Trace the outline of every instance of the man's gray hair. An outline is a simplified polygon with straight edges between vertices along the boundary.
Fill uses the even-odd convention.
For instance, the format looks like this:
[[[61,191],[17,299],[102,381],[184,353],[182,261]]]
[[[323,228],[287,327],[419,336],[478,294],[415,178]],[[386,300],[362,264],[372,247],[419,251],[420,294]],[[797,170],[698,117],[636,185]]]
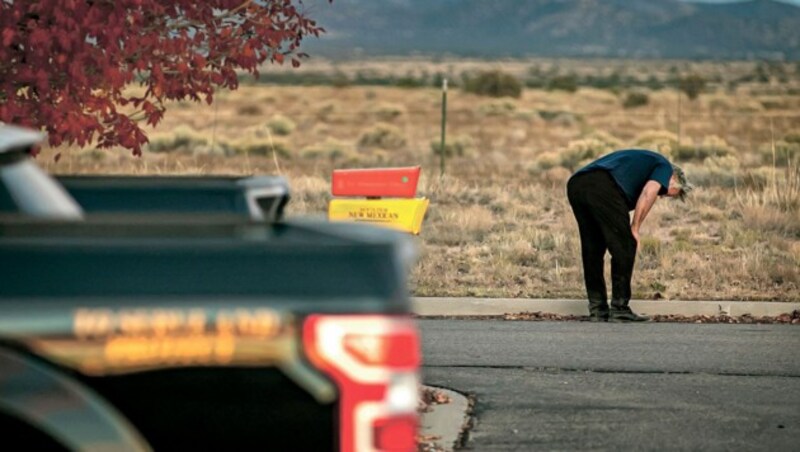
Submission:
[[[685,202],[685,199],[689,193],[695,189],[695,186],[689,182],[686,177],[685,173],[682,168],[672,163],[673,172],[676,180],[678,184],[679,192],[678,196],[680,200]]]

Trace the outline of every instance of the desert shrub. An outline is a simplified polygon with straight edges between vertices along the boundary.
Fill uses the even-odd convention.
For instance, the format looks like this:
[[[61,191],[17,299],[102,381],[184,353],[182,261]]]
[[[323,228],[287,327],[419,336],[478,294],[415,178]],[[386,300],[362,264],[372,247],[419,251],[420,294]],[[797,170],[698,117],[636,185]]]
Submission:
[[[622,146],[622,141],[620,140],[610,133],[603,130],[599,130],[588,134],[585,138],[589,139],[593,139],[598,141],[604,144],[609,148],[618,148]]]
[[[349,77],[343,71],[337,70],[333,75],[330,80],[330,84],[334,87],[340,88],[344,88],[349,87],[352,83]]]
[[[561,155],[557,152],[546,152],[539,155],[534,162],[535,166],[535,169],[545,171],[558,166],[561,164]]]
[[[638,146],[656,151],[668,157],[672,155],[673,150],[677,145],[677,136],[675,133],[663,130],[644,131],[634,139],[634,143]]]
[[[379,124],[372,128],[362,133],[358,143],[360,147],[369,148],[398,149],[406,144],[406,140],[398,128],[387,124]]]
[[[779,100],[770,99],[760,100],[761,105],[767,110],[778,110],[783,109],[788,107],[785,101]]]
[[[626,96],[623,102],[623,107],[627,109],[630,108],[634,108],[644,106],[649,103],[649,97],[647,93],[641,92],[629,92]]]
[[[450,141],[446,141],[445,146],[445,157],[462,156],[467,156],[474,153],[474,144],[472,138],[468,136],[457,136]],[[440,155],[441,145],[441,141],[431,141],[431,150],[434,155]]]
[[[302,149],[300,152],[301,157],[307,159],[318,159],[323,158],[332,160],[336,160],[352,154],[354,153],[352,147],[346,143],[332,138],[328,138],[321,142],[313,144]]]
[[[705,88],[706,84],[706,78],[696,74],[692,74],[680,79],[678,83],[679,89],[687,95],[692,100],[696,99]]]
[[[399,78],[394,82],[395,86],[403,88],[417,88],[425,86],[428,84],[427,80],[425,76],[416,77],[410,73],[404,76]]]
[[[707,158],[702,166],[693,169],[690,175],[691,182],[699,186],[705,187],[716,186],[726,188],[731,188],[737,186],[740,178],[739,171],[741,165],[737,158],[731,155],[725,156],[714,156]]]
[[[487,116],[507,116],[512,114],[516,111],[516,106],[513,102],[501,100],[497,101],[480,104],[477,109],[478,113]]]
[[[538,113],[539,117],[545,121],[564,126],[572,126],[582,120],[581,117],[571,112],[556,110],[539,110]]]
[[[290,119],[280,114],[277,114],[270,118],[266,125],[271,133],[281,136],[285,136],[291,134],[295,130],[296,126],[294,122]]]
[[[256,137],[243,139],[235,143],[231,147],[233,152],[237,154],[245,154],[253,156],[272,156],[274,152],[279,157],[288,159],[292,157],[291,149],[286,141],[266,138],[257,138]]]
[[[100,149],[94,148],[89,148],[80,151],[75,154],[79,159],[84,160],[95,162],[99,162],[105,160],[107,156],[107,152]]]
[[[685,161],[695,160],[702,161],[711,156],[724,156],[730,154],[732,150],[725,140],[715,135],[705,137],[701,144],[697,145],[682,145],[678,148],[674,150],[672,155],[676,160]]]
[[[495,97],[509,97],[520,98],[522,91],[522,85],[516,77],[498,70],[481,72],[477,76],[468,78],[465,83],[464,90],[467,92],[479,95]]]
[[[232,155],[236,152],[226,143],[222,142],[218,142],[214,143],[208,143],[204,145],[195,146],[192,151],[193,155],[206,155],[227,156]]]
[[[262,108],[256,104],[245,104],[237,109],[237,114],[245,116],[260,116],[263,112]]]
[[[800,131],[794,131],[787,134],[786,134],[783,141],[787,142],[788,143],[796,143],[800,144]]]
[[[547,84],[547,90],[560,90],[572,93],[578,90],[578,81],[577,76],[573,74],[563,75],[556,76],[549,80]]]
[[[379,120],[384,121],[390,121],[395,119],[405,114],[406,110],[403,105],[391,104],[382,104],[375,107],[372,112]]]
[[[337,106],[332,103],[327,103],[323,105],[323,106],[316,110],[315,115],[318,120],[322,121],[326,121],[330,120],[332,115],[337,111]]]
[[[148,148],[151,152],[164,153],[179,151],[191,151],[196,147],[202,146],[208,144],[208,139],[189,126],[181,125],[173,129],[171,134],[156,135],[150,138]]]
[[[767,165],[786,166],[796,165],[800,163],[800,142],[776,141],[774,147],[774,156],[773,153],[773,148],[772,144],[764,144],[759,147],[759,154],[761,157],[762,163]]]
[[[594,138],[588,138],[571,141],[566,148],[560,154],[560,165],[563,167],[573,171],[601,155],[610,152],[615,149],[610,144]]]

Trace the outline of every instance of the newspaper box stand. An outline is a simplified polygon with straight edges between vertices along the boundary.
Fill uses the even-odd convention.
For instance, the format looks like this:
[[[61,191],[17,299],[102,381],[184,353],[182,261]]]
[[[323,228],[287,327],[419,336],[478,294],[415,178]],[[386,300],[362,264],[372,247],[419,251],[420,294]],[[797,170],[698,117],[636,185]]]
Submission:
[[[329,204],[328,217],[331,221],[351,221],[378,224],[414,234],[419,234],[424,216],[429,204],[428,198],[416,198],[416,194],[421,168],[415,167],[362,169],[342,169],[333,171],[331,192],[334,197]],[[362,197],[367,199],[357,199]]]

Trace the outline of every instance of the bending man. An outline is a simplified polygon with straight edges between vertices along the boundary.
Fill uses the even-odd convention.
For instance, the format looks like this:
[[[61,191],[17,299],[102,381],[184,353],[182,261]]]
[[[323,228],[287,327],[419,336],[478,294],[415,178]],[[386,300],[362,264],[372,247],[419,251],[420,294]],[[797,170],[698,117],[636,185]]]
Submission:
[[[629,307],[631,295],[631,281],[641,225],[659,196],[678,197],[683,200],[693,187],[688,183],[682,170],[668,161],[663,155],[647,150],[630,149],[613,152],[589,164],[575,173],[567,183],[568,198],[579,227],[584,275],[591,321],[648,321],[649,317],[635,314]],[[603,259],[607,249],[611,255],[612,297],[609,307],[603,270]],[[629,216],[631,210],[635,211],[631,220]]]

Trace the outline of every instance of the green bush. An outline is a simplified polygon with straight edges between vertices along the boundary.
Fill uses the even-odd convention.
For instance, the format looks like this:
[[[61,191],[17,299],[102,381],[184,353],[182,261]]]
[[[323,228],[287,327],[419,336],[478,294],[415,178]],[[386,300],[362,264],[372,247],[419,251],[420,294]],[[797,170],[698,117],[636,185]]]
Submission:
[[[623,142],[614,136],[610,133],[602,130],[598,130],[591,133],[583,138],[589,139],[596,140],[605,145],[605,149],[613,150],[619,148],[623,145]]]
[[[387,104],[389,103],[379,105],[372,110],[373,114],[379,119],[383,121],[390,121],[395,119],[403,115],[406,111],[405,106],[396,104]]]
[[[330,81],[331,85],[338,88],[342,88],[349,87],[352,83],[350,79],[346,74],[342,72],[337,70],[334,74]]]
[[[423,77],[417,78],[410,74],[396,80],[394,84],[398,87],[405,88],[417,88],[422,87],[427,85],[427,80]]]
[[[386,124],[378,124],[373,128],[363,133],[360,138],[358,143],[360,147],[367,148],[398,149],[406,144],[406,140],[397,127]]]
[[[630,108],[634,108],[644,106],[649,103],[649,97],[646,93],[640,92],[629,92],[626,96],[623,102],[623,107],[627,109]]]
[[[537,170],[545,171],[557,167],[561,164],[562,159],[559,153],[555,152],[546,152],[541,154],[536,158],[535,165]]]
[[[282,158],[288,159],[292,157],[292,153],[288,143],[281,140],[275,140],[254,138],[252,139],[246,139],[238,142],[232,146],[232,151],[239,154],[246,154],[252,156],[272,156],[273,152]]]
[[[651,130],[640,133],[633,142],[638,146],[656,151],[668,157],[672,156],[674,150],[677,146],[677,135],[672,132],[664,130]]]
[[[789,166],[790,164],[797,165],[800,161],[800,142],[776,141],[774,148],[774,157],[773,154],[773,148],[772,144],[765,144],[759,147],[759,152],[763,164],[772,166],[774,162],[775,166]]]
[[[177,151],[192,151],[195,147],[207,145],[208,139],[195,130],[188,126],[182,125],[174,128],[171,134],[156,135],[151,138],[148,145],[148,149],[152,152],[161,153],[165,153]]]
[[[571,112],[567,111],[551,110],[539,110],[538,114],[540,118],[546,121],[567,121],[571,122],[576,119],[575,115]]]
[[[614,150],[614,147],[608,143],[595,138],[584,139],[571,141],[566,148],[560,153],[561,161],[561,166],[571,171],[575,171],[580,167],[589,162],[589,161]]]
[[[245,104],[237,109],[237,114],[244,116],[259,116],[263,114],[263,110],[259,105],[255,104]]]
[[[547,89],[552,90],[560,90],[569,92],[573,92],[577,91],[578,87],[578,80],[576,76],[572,74],[568,75],[563,75],[554,77],[549,81],[547,85]]]
[[[701,161],[713,156],[724,156],[729,154],[733,151],[728,144],[722,139],[716,136],[707,136],[701,144],[697,145],[682,145],[678,148],[673,150],[672,156],[677,160],[682,161],[688,161],[692,160]]]
[[[522,91],[522,85],[518,79],[511,75],[498,70],[482,72],[473,78],[471,77],[466,80],[464,90],[467,92],[479,95],[494,97],[509,97],[520,98]]]
[[[784,137],[784,141],[788,143],[796,143],[800,144],[800,131],[792,131],[794,132],[790,132]]]
[[[83,160],[87,160],[91,161],[96,162],[102,161],[106,159],[108,152],[100,149],[94,148],[90,148],[78,152],[76,155],[79,159]]]
[[[459,136],[450,141],[446,141],[445,146],[445,156],[447,157],[460,156],[461,157],[470,155],[474,149],[474,145],[472,139],[467,136]],[[441,145],[441,141],[431,141],[431,150],[433,154],[437,156],[440,155]]]
[[[706,78],[696,74],[692,74],[680,79],[678,85],[680,90],[683,92],[692,100],[696,99],[705,88],[706,84]]]
[[[691,173],[691,181],[697,185],[703,187],[707,187],[714,186],[726,188],[732,188],[741,183],[740,169],[741,165],[737,158],[731,155],[717,157],[711,156],[705,160],[702,166],[694,168]]]
[[[787,103],[782,100],[775,100],[769,99],[771,100],[761,100],[760,102],[765,110],[779,110],[787,108]]]
[[[280,114],[275,114],[267,123],[267,127],[273,134],[281,136],[285,136],[291,134],[295,130],[296,126],[294,122],[290,119]]]

